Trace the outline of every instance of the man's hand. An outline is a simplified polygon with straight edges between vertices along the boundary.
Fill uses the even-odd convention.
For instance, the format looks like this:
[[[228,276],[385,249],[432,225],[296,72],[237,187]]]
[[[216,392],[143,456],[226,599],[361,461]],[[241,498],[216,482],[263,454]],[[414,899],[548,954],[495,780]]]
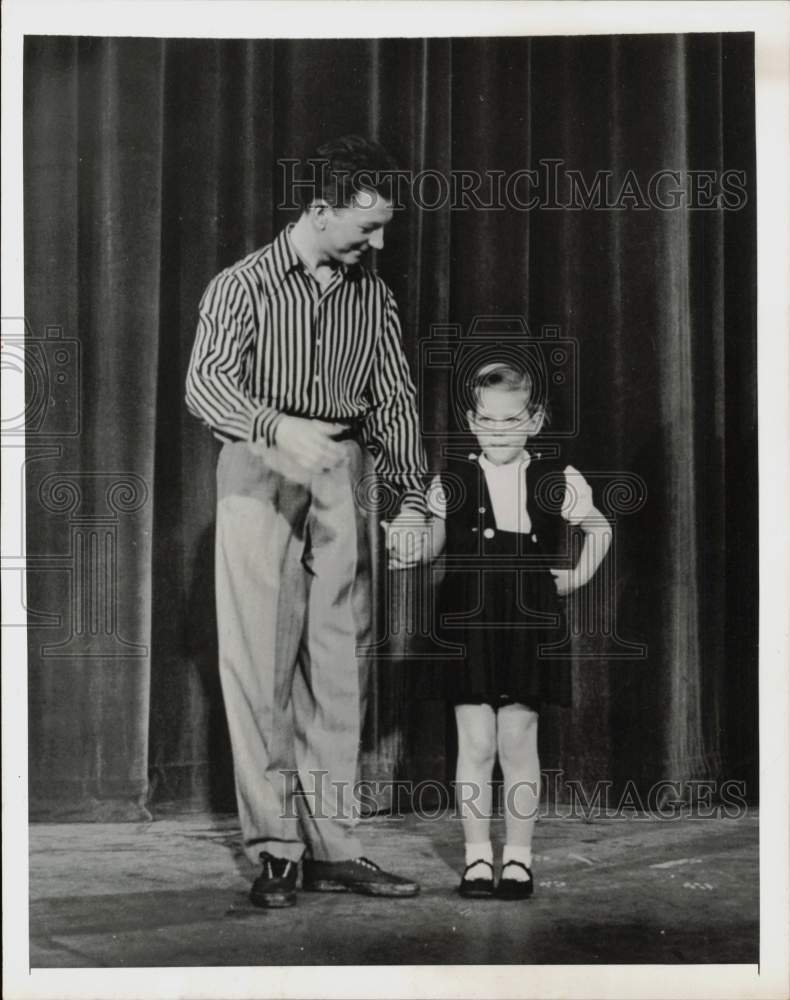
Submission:
[[[346,453],[344,448],[332,437],[347,429],[344,425],[312,419],[283,415],[277,424],[275,432],[275,447],[288,459],[294,461],[303,468],[311,472],[316,473],[333,468],[343,461]]]
[[[577,575],[574,570],[558,569],[551,569],[550,571],[554,579],[558,595],[565,596],[576,590],[581,584],[578,582]]]
[[[385,530],[385,542],[389,558],[389,567],[393,569],[404,569],[415,565],[431,555],[431,528],[425,517],[420,512],[405,507],[392,522],[381,521],[382,526]]]

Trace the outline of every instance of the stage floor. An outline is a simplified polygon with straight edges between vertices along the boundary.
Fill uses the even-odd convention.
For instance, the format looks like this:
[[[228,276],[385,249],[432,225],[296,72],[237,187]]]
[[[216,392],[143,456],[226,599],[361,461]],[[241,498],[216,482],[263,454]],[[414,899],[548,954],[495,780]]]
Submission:
[[[526,903],[463,900],[456,892],[463,856],[459,822],[447,816],[437,819],[375,817],[360,824],[366,854],[384,866],[419,879],[422,893],[412,900],[381,900],[354,895],[301,893],[294,909],[262,911],[246,900],[251,871],[242,855],[236,817],[192,814],[138,824],[35,824],[30,826],[30,963],[33,968],[98,967],[310,965],[669,963],[756,963],[758,959],[758,819],[754,809],[737,818],[656,819],[652,818],[541,819],[537,827],[534,865],[536,896]],[[502,841],[502,822],[495,823],[495,840]]]

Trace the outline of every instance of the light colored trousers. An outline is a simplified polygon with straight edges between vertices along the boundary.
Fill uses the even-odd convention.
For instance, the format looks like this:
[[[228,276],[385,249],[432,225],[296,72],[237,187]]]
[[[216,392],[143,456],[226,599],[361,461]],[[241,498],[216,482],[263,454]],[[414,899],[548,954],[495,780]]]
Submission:
[[[355,499],[355,487],[371,470],[370,456],[353,440],[344,441],[345,463],[327,472],[311,475],[288,463],[273,449],[263,459],[243,442],[225,444],[220,455],[217,473],[216,580],[220,674],[233,752],[238,806],[246,856],[256,864],[262,851],[297,861],[305,849],[317,860],[339,860],[357,857],[363,852],[354,831],[353,788],[356,777],[367,661],[356,649],[368,645],[370,633],[370,564],[366,517]]]

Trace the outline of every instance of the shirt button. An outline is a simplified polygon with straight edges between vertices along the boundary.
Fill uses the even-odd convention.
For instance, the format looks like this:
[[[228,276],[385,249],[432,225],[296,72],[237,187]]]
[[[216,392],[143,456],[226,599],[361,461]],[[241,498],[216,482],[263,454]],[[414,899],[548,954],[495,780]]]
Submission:
[[[533,543],[537,543],[537,538],[535,534],[534,533],[531,535],[531,539]]]
[[[483,533],[485,538],[490,539],[495,536],[495,532],[493,528],[486,528]]]

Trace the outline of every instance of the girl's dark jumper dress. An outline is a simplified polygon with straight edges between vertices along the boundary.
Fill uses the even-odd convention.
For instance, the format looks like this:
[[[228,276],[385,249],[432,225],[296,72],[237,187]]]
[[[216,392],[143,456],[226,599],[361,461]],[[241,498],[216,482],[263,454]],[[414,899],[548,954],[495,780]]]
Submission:
[[[440,633],[444,641],[459,644],[465,652],[448,657],[445,667],[445,696],[454,703],[489,703],[495,708],[517,701],[537,710],[543,702],[570,704],[570,668],[567,659],[552,659],[550,647],[559,643],[564,635],[565,619],[550,568],[569,567],[571,527],[560,512],[565,494],[564,464],[533,453],[523,474],[527,477],[526,506],[532,527],[528,534],[497,529],[484,471],[479,464],[477,453],[450,460],[441,478],[446,503],[446,573],[439,600]]]

